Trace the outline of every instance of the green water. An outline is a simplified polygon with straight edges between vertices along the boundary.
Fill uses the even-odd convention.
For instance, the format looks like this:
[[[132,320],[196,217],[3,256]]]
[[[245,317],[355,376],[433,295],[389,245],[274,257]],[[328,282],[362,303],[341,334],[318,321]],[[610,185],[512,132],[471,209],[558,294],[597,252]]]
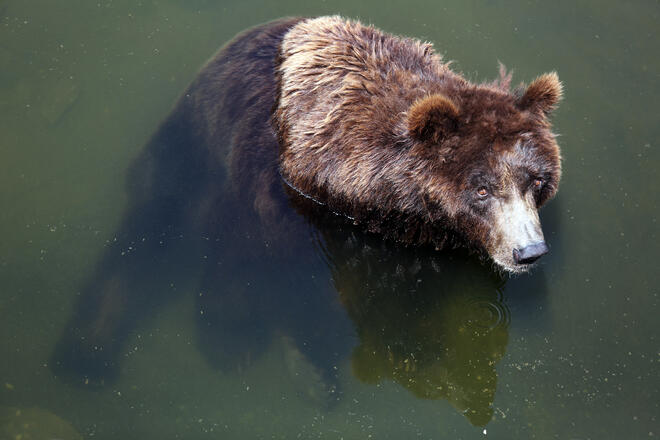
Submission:
[[[26,414],[52,414],[68,422],[87,439],[178,438],[468,439],[472,438],[645,439],[660,436],[659,315],[659,169],[660,5],[657,1],[615,2],[356,2],[215,2],[207,0],[0,1],[0,415],[0,438],[16,438],[10,408],[39,408]],[[218,368],[201,342],[194,266],[172,275],[171,294],[125,336],[116,377],[100,385],[53,373],[52,356],[96,263],[125,213],[127,196],[123,183],[126,170],[204,61],[222,44],[246,27],[285,15],[319,15],[331,13],[356,17],[391,32],[428,39],[472,80],[494,78],[498,60],[515,70],[514,81],[529,81],[542,72],[556,70],[565,86],[565,99],[553,119],[562,149],[564,172],[558,196],[540,213],[551,252],[533,274],[502,281],[473,261],[444,255],[439,264],[429,257],[419,266],[409,253],[362,261],[382,277],[341,257],[330,264],[321,254],[299,266],[327,292],[328,319],[319,320],[301,303],[271,313],[299,318],[299,330],[338,335],[331,397],[325,396],[327,383],[311,360],[287,332],[265,324],[266,343],[250,362],[234,362],[234,368]],[[401,293],[419,280],[414,299]],[[54,435],[56,428],[45,427],[42,435]]]

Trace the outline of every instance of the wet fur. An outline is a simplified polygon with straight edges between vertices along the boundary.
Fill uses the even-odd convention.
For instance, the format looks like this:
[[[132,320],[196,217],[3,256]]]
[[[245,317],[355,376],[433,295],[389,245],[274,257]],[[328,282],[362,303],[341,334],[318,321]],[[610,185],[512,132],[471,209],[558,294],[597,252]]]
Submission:
[[[555,193],[560,176],[560,156],[547,117],[561,96],[561,86],[555,73],[542,76],[527,87],[510,91],[510,77],[502,67],[498,81],[474,85],[451,70],[429,43],[390,35],[372,27],[338,17],[321,17],[300,22],[287,33],[282,43],[278,62],[279,94],[274,120],[280,143],[280,167],[283,174],[298,190],[325,204],[334,211],[344,213],[369,230],[406,243],[421,244],[430,243],[439,248],[457,239],[473,248],[490,250],[493,244],[491,218],[475,211],[471,198],[472,186],[478,174],[499,189],[522,183],[505,181],[509,176],[500,169],[504,155],[513,155],[523,159],[514,161],[532,174],[543,174],[546,184],[537,201],[539,207]]]

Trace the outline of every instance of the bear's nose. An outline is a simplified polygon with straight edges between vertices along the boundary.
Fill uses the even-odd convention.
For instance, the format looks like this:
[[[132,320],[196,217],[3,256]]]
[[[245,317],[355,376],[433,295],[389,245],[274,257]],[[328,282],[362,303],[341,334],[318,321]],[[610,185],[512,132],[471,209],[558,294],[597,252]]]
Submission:
[[[525,247],[513,250],[513,258],[516,264],[531,264],[539,258],[547,253],[549,249],[544,241],[540,242],[525,246]]]

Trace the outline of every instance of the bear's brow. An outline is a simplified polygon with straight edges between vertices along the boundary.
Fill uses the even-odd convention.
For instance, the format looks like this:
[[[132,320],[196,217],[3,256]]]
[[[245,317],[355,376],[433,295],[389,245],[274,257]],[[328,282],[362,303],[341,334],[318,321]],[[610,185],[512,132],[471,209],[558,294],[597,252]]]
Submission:
[[[467,181],[470,186],[474,186],[485,185],[491,187],[497,186],[498,181],[494,174],[492,170],[478,169],[472,172],[468,177]]]

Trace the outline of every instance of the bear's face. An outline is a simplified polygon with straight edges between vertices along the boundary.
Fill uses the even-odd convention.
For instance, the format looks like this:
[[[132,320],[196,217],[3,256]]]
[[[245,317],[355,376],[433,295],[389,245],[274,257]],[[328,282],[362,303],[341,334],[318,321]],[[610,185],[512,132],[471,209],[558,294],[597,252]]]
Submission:
[[[461,198],[465,203],[457,214],[461,220],[458,224],[469,225],[465,234],[483,247],[498,265],[511,272],[520,272],[528,270],[533,262],[548,251],[542,231],[537,209],[556,192],[558,177],[558,158],[555,164],[552,157],[545,158],[542,150],[523,134],[510,148],[503,152],[488,154],[483,163],[470,171],[463,182],[454,182],[461,185]]]
[[[527,88],[512,94],[492,86],[469,86],[434,94],[417,101],[408,111],[408,129],[413,142],[410,152],[426,164],[423,168],[432,171],[414,174],[427,205],[435,208],[439,212],[430,215],[449,218],[453,228],[460,232],[469,242],[486,251],[496,264],[509,272],[522,272],[528,270],[534,262],[548,251],[543,235],[537,210],[556,193],[561,171],[559,149],[551,132],[547,118],[561,96],[561,85],[554,73],[540,77]]]

